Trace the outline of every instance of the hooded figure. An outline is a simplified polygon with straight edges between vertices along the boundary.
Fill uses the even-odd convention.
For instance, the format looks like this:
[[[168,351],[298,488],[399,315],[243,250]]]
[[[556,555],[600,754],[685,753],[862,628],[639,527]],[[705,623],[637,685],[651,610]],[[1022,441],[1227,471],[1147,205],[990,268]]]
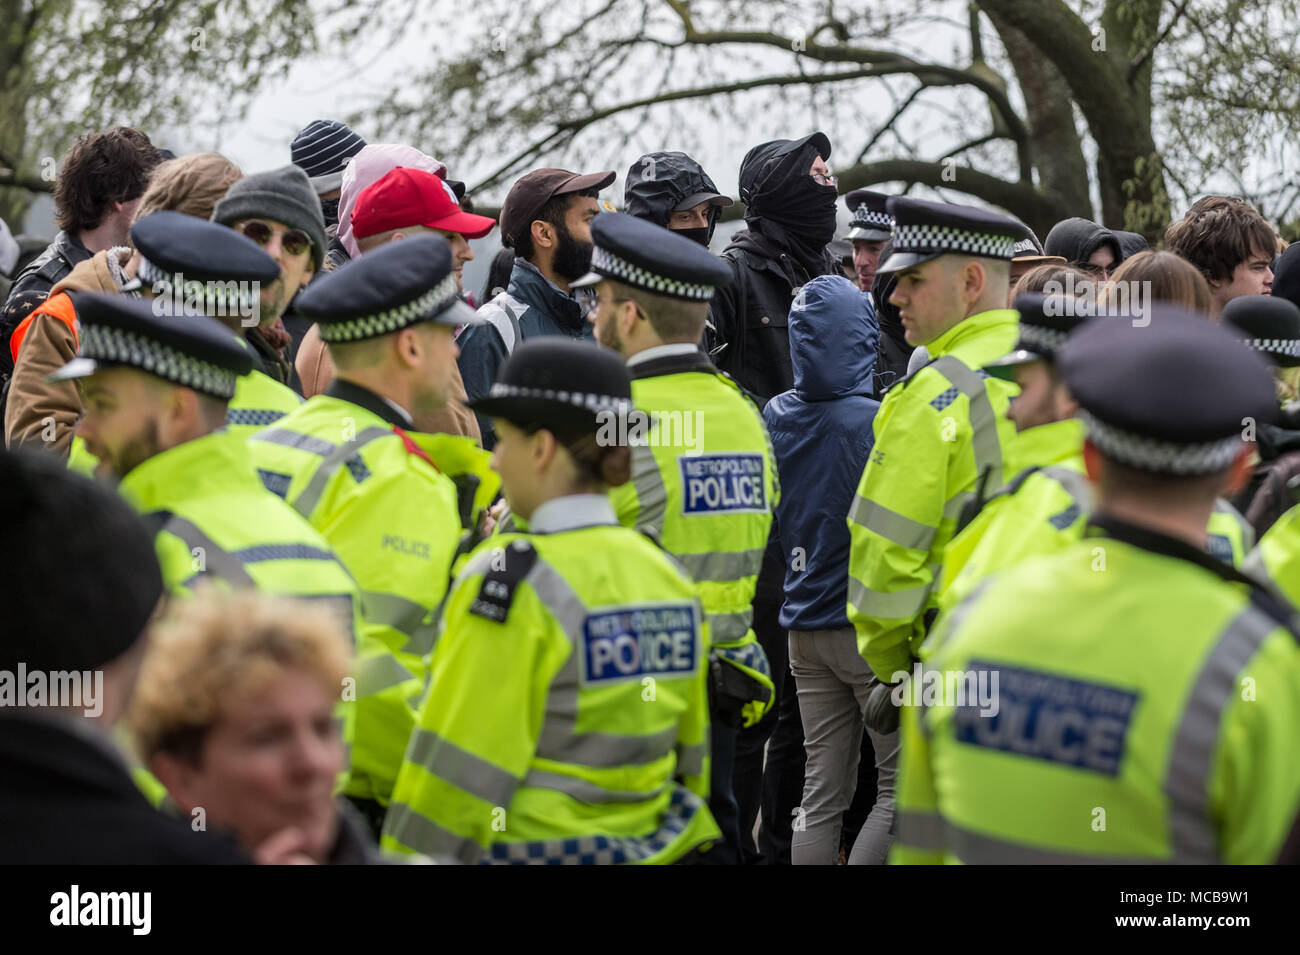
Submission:
[[[837,191],[834,185],[814,181],[810,170],[817,159],[829,159],[832,145],[823,133],[817,132],[798,140],[778,140],[754,146],[743,159],[739,178],[741,199],[747,204],[746,221],[748,228],[737,233],[723,254],[737,274],[731,289],[716,292],[710,310],[713,333],[708,348],[717,365],[762,401],[789,389],[793,383],[786,326],[789,308],[800,288],[815,276],[838,274],[838,266],[827,247],[835,235]]]
[[[898,272],[877,272],[872,289],[880,335],[880,346],[874,374],[876,398],[881,398],[891,385],[906,376],[909,360],[915,348],[906,341],[898,307],[889,302],[897,283]],[[886,261],[892,250],[892,241],[886,243],[881,252],[880,261]]]
[[[1091,255],[1104,245],[1109,246],[1114,256],[1112,270],[1122,262],[1124,256],[1120,241],[1112,231],[1089,220],[1076,217],[1057,222],[1048,234],[1045,243],[1045,251],[1048,256],[1061,256],[1073,265],[1087,265]]]
[[[706,247],[711,240],[722,208],[733,205],[733,200],[719,193],[713,181],[695,160],[682,152],[654,152],[638,158],[629,169],[625,182],[624,204],[626,213],[676,231]],[[708,205],[708,227],[673,228],[673,213],[687,211],[706,201]]]
[[[1150,246],[1145,237],[1138,233],[1119,230],[1112,230],[1120,246],[1121,256],[1117,262],[1128,259],[1142,251],[1149,250]]]

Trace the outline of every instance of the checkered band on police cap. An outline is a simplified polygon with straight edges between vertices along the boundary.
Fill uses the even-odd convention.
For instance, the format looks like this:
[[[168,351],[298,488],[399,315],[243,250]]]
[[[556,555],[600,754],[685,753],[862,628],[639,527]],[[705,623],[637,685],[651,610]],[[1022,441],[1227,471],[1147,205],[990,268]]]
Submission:
[[[1077,414],[1084,423],[1089,438],[1106,457],[1141,470],[1184,476],[1213,474],[1227,469],[1240,449],[1243,440],[1239,432],[1227,437],[1199,443],[1187,443],[1163,441],[1135,434],[1102,421],[1083,409]]]
[[[1015,240],[1012,236],[970,231],[947,225],[917,224],[896,224],[893,235],[893,252],[918,254],[955,253],[1010,260],[1014,255]]]
[[[214,316],[241,315],[258,301],[260,289],[257,283],[250,283],[246,290],[243,282],[185,280],[183,273],[170,273],[141,255],[137,275],[142,285],[164,299],[178,295],[185,303],[190,299],[189,290],[196,284],[202,288],[203,309],[200,313]]]
[[[1300,340],[1294,339],[1241,339],[1242,343],[1253,350],[1271,354],[1280,354],[1295,357],[1300,357]]]
[[[1021,321],[1019,328],[1019,348],[1040,353],[1053,353],[1064,346],[1068,337],[1067,332]]]
[[[458,291],[454,272],[449,272],[447,276],[434,287],[408,302],[375,314],[338,321],[318,321],[321,338],[328,343],[344,343],[360,341],[395,332],[429,318],[450,306],[458,299]]]
[[[709,302],[715,290],[714,286],[697,282],[690,282],[660,275],[625,260],[604,248],[598,246],[593,250],[592,271],[617,280],[627,285],[669,297],[700,302]]]
[[[867,203],[862,203],[855,210],[850,223],[850,228],[868,228],[889,231],[893,228],[894,220],[883,210],[877,211],[871,209]]]
[[[83,324],[80,329],[78,356],[86,358],[129,365],[175,383],[218,398],[229,399],[234,395],[237,377],[235,372],[196,358],[165,344],[137,333],[103,325]]]
[[[604,412],[625,415],[635,408],[630,399],[598,394],[515,385],[497,382],[492,385],[489,394],[489,398],[522,398],[551,401],[562,403],[597,414]]]

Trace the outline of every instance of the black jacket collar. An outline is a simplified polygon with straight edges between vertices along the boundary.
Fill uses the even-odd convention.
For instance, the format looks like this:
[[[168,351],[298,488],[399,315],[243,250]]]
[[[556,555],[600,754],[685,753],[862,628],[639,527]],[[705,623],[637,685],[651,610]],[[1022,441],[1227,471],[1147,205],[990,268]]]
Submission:
[[[718,370],[704,353],[697,350],[688,354],[667,355],[635,364],[629,367],[629,375],[634,380],[688,372],[700,372],[718,375]]]
[[[1244,584],[1257,589],[1260,583],[1226,563],[1182,540],[1130,523],[1107,513],[1096,513],[1088,520],[1089,536],[1106,536],[1153,553],[1193,563],[1229,582]],[[1090,532],[1101,531],[1100,535]]]
[[[388,402],[372,391],[360,385],[336,377],[325,391],[325,395],[357,405],[371,412],[389,424],[404,429],[413,429],[412,422],[403,418]]]

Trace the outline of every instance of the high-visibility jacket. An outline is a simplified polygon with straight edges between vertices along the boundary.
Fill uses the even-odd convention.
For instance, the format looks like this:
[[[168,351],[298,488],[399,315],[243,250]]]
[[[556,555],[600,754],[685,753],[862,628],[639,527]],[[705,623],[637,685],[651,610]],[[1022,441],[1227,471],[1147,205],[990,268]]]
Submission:
[[[361,625],[361,594],[357,583],[325,539],[289,506],[265,490],[255,475],[245,440],[223,429],[157,454],[130,470],[117,487],[153,530],[165,586],[171,594],[186,595],[203,582],[236,589],[247,588],[278,595],[321,602],[335,610],[360,651],[365,649],[367,638]],[[345,687],[340,687],[345,742],[355,742],[355,711]]]
[[[927,346],[934,360],[888,390],[874,423],[875,442],[848,516],[851,541],[847,613],[857,632],[860,653],[882,681],[891,682],[893,673],[907,670],[925,630],[925,613],[938,605],[934,585],[959,515],[972,495],[992,496],[1014,473],[1004,473],[1015,460],[1016,427],[1005,415],[1010,400],[1019,391],[1016,385],[976,370],[1015,348],[1019,314],[1007,308],[971,315]]]
[[[255,369],[237,379],[235,392],[228,404],[226,423],[227,429],[247,439],[260,430],[275,424],[287,414],[296,410],[305,400],[290,388],[260,371]]]
[[[1260,540],[1257,546],[1248,556],[1243,568],[1248,573],[1269,585],[1296,608],[1300,610],[1300,505],[1289,510],[1273,524]]]
[[[1183,542],[1109,518],[1094,518],[1098,531],[1056,555],[1032,560],[990,579],[937,626],[922,678],[900,688],[902,740],[895,861],[987,863],[1182,862],[1268,863],[1274,860],[1300,807],[1300,760],[1295,759],[1295,727],[1300,724],[1300,635],[1291,628],[1289,610],[1238,571]]]
[[[248,441],[256,471],[268,489],[284,498],[326,538],[361,585],[366,629],[376,635],[376,652],[358,661],[358,723],[349,794],[387,804],[425,684],[436,610],[445,595],[462,531],[455,483],[434,464],[426,447],[459,438],[406,434],[379,413],[394,414],[372,393],[336,382],[328,394],[317,395]],[[371,408],[334,396],[337,390],[352,394]]]
[[[765,700],[754,700],[743,710],[746,726],[758,721],[772,704],[772,682],[767,658],[752,629],[752,607],[759,573],[779,492],[777,470],[766,428],[756,407],[732,380],[721,373],[698,350],[687,354],[671,354],[629,366],[635,407],[654,419],[643,440],[632,448],[632,481],[611,490],[611,499],[621,524],[648,532],[685,567],[698,584],[704,608],[709,617],[713,654],[751,676],[768,691]]]
[[[1091,508],[1092,497],[1082,458],[1083,423],[1075,418],[1026,429],[1019,436],[1019,457],[1034,463],[1015,476],[1003,489],[991,497],[965,527],[958,530],[944,550],[943,570],[937,589],[940,609],[947,609],[958,603],[977,581],[997,570],[1014,565],[1028,556],[1052,552],[1078,539]]]
[[[1042,462],[1017,474],[1002,491],[988,500],[975,518],[953,538],[946,549],[939,593],[940,609],[947,611],[956,606],[986,577],[1031,557],[1051,554],[1067,548],[1082,537],[1094,504],[1092,489],[1086,477],[1082,456],[1083,423],[1075,419],[1029,428],[1020,434],[1019,459]],[[1206,552],[1235,567],[1241,567],[1253,540],[1253,528],[1226,500],[1218,499],[1207,525]]]
[[[608,508],[606,517],[546,533],[495,536],[477,549],[450,593],[433,656],[430,686],[385,819],[382,847],[459,860],[511,864],[669,863],[721,835],[705,803],[709,779],[706,624],[695,586],[680,566],[641,534],[615,524]]]

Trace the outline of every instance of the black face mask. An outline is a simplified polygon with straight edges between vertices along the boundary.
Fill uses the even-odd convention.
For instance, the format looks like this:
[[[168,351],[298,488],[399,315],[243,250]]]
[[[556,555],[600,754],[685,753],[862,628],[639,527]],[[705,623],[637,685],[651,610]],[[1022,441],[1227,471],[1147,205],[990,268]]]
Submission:
[[[689,239],[707,248],[709,244],[710,232],[712,231],[711,227],[701,227],[699,228],[671,230],[677,234]]]
[[[590,272],[594,244],[576,239],[563,226],[557,230],[559,242],[552,265],[553,272],[569,281],[575,281]]]
[[[340,198],[325,200],[320,200],[320,203],[326,227],[337,226],[339,219],[339,208]]]

